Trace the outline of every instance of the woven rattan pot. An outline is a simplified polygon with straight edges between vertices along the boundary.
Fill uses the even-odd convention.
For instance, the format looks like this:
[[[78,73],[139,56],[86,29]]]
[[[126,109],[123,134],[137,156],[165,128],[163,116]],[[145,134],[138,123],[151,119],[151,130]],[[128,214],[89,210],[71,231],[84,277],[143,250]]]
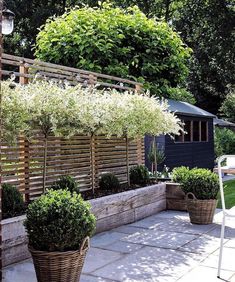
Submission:
[[[213,199],[207,200],[198,200],[193,193],[187,193],[186,198],[187,208],[189,213],[190,221],[191,223],[196,224],[210,224],[214,221],[213,220],[214,215],[217,204],[217,200]]]
[[[75,251],[57,252],[51,252],[39,251],[35,250],[29,246],[29,250],[31,253],[33,260],[37,278],[38,282],[78,282],[81,274],[86,254],[89,248],[89,238],[87,237],[83,242],[81,246],[80,250]]]

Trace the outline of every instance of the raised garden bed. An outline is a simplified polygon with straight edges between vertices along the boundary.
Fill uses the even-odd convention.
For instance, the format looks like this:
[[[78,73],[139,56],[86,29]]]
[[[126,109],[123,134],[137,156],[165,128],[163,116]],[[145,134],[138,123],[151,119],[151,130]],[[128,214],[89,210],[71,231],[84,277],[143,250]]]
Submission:
[[[25,215],[21,215],[23,216],[19,216],[2,220],[2,258],[3,266],[5,266],[25,259],[29,257],[30,257],[27,246],[27,238],[25,230],[23,223],[25,219]]]
[[[166,209],[166,183],[161,183],[137,189],[89,200],[92,206],[92,211],[95,215],[97,219],[97,225],[96,232],[98,233],[104,231],[126,224],[136,221],[159,212]],[[27,249],[27,239],[23,223],[25,215],[7,219],[2,221],[3,252],[3,265],[5,266],[30,257],[30,255]]]
[[[111,195],[96,199],[90,200],[92,207],[92,212],[96,215],[97,221],[97,233],[117,227],[126,224],[136,221],[159,212],[166,209],[166,185],[163,183],[161,183],[125,192]]]

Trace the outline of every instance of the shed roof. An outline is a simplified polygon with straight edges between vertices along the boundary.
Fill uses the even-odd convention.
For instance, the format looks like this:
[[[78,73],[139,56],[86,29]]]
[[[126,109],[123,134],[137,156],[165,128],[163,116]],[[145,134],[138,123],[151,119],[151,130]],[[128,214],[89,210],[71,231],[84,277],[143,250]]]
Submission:
[[[215,115],[200,108],[189,103],[185,102],[168,99],[169,110],[172,112],[176,112],[174,113],[190,116],[208,117],[213,118],[217,117]]]
[[[219,127],[226,128],[228,128],[234,130],[235,130],[235,124],[231,122],[221,119],[215,118],[213,122],[215,123],[213,124]]]

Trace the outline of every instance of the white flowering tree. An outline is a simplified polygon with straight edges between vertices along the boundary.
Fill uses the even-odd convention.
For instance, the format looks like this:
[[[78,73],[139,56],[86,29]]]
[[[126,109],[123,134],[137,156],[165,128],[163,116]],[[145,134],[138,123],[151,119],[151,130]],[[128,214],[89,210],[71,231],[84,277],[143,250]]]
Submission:
[[[43,134],[44,140],[43,174],[43,192],[45,192],[46,184],[46,175],[47,153],[48,139],[49,135],[62,136],[69,137],[77,133],[79,125],[75,119],[74,121],[74,113],[77,109],[77,101],[74,94],[73,88],[65,85],[62,87],[51,81],[40,80],[23,86],[18,86],[16,90],[18,97],[24,97],[25,103],[26,104],[29,117],[28,123],[29,131],[38,130]]]
[[[10,81],[2,82],[2,91],[4,95],[2,95],[1,110],[1,118],[2,134],[1,138],[5,141],[10,144],[16,143],[18,135],[23,132],[28,132],[29,128],[28,122],[29,118],[29,115],[25,101],[25,95],[19,98],[18,93],[19,85],[14,84]]]
[[[147,134],[154,136],[162,134],[178,134],[181,129],[179,121],[174,115],[168,111],[168,105],[164,102],[160,102],[155,98],[128,92],[120,93],[115,90],[99,90],[90,87],[84,88],[80,85],[73,87],[66,85],[62,87],[55,83],[50,81],[40,80],[23,86],[17,85],[14,90],[8,87],[4,95],[3,112],[3,118],[5,126],[5,137],[16,136],[20,131],[29,132],[35,129],[39,129],[44,137],[43,187],[43,191],[45,191],[46,177],[47,149],[48,136],[51,135],[68,137],[78,134],[85,134],[93,137],[94,135],[103,134],[109,138],[113,135],[125,137],[127,146],[126,155],[128,182],[129,184],[129,153],[128,148],[129,140],[140,138]]]
[[[168,105],[166,101],[160,101],[157,99],[146,94],[141,95],[128,93],[120,93],[113,91],[113,96],[110,114],[112,117],[108,124],[108,128],[106,128],[108,135],[113,134],[126,137],[126,156],[127,166],[128,184],[130,184],[129,177],[129,162],[128,164],[129,156],[129,140],[143,137],[147,134],[152,135],[155,140],[156,135],[165,134],[178,135],[181,129],[180,121],[173,113],[168,112]],[[155,167],[157,167],[157,161],[155,158]]]

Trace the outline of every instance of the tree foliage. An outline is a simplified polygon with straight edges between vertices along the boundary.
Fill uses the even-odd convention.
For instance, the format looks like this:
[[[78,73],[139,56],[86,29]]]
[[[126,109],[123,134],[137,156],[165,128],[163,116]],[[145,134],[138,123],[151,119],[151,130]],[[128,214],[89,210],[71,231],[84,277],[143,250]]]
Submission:
[[[230,121],[235,123],[235,88],[232,92],[231,90],[222,104],[220,110],[225,117]]]
[[[81,195],[75,192],[72,194],[68,191],[62,189],[58,191],[50,190],[44,195],[37,199],[29,205],[26,214],[26,220],[24,224],[26,228],[29,240],[30,247],[42,251],[60,251],[79,250],[83,241],[87,236],[91,236],[95,229],[95,216],[90,211],[90,204],[82,199]]]
[[[235,132],[229,129],[223,128],[224,129],[216,128],[215,131],[215,136],[214,140],[215,144],[215,151],[216,157],[218,157],[224,155],[230,155],[228,154],[234,155],[235,153]]]
[[[195,96],[199,106],[211,112],[216,113],[228,93],[229,85],[234,85],[234,47],[235,5],[234,0],[210,0],[206,1],[202,0],[197,1],[189,0],[113,0],[114,5],[124,8],[131,6],[136,5],[149,17],[156,17],[159,19],[163,19],[173,26],[183,39],[193,50],[193,58],[190,65],[190,73],[187,88]],[[83,3],[93,7],[105,1],[91,0],[30,0],[7,0],[7,6],[16,13],[15,28],[13,34],[4,38],[4,50],[8,53],[14,53],[18,55],[29,57],[33,57],[34,50],[31,49],[34,46],[38,32],[38,28],[45,23],[48,17],[61,15],[65,12],[65,8],[74,8],[76,4],[81,8]],[[177,99],[184,99],[183,92],[177,93]],[[171,89],[170,97],[174,98],[173,94]]]
[[[178,134],[181,129],[179,119],[172,113],[168,112],[168,104],[153,97],[149,97],[148,93],[140,95],[129,92],[121,93],[115,90],[100,90],[88,87],[84,89],[80,84],[74,87],[67,85],[61,86],[51,81],[40,80],[24,85],[17,85],[13,90],[9,86],[9,82],[4,83],[5,91],[8,91],[4,98],[2,103],[3,109],[3,116],[4,134],[13,138],[22,130],[30,132],[38,128],[46,137],[50,134],[57,136],[63,136],[68,138],[76,134],[84,134],[88,135],[97,134],[103,134],[110,138],[111,135],[124,136],[131,138],[136,138],[144,136],[146,134],[152,135],[167,134]],[[14,122],[14,126],[9,125]]]
[[[187,63],[190,56],[190,49],[185,46],[178,35],[166,23],[153,19],[149,19],[136,7],[126,9],[114,8],[111,5],[105,4],[99,8],[84,7],[80,9],[76,9],[64,14],[63,16],[48,20],[37,36],[36,55],[39,59],[99,72],[125,77],[143,82],[145,83],[146,88],[150,89],[151,93],[159,96],[168,97],[172,94],[177,98],[179,93],[181,99],[187,100],[192,98],[184,88],[181,96],[181,90],[176,88],[183,85],[188,72]]]
[[[206,1],[202,0],[195,1],[191,0],[187,0],[183,7],[179,10],[180,14],[179,18],[173,22],[177,30],[181,32],[181,35],[186,44],[193,49],[193,56],[190,67],[189,88],[196,98],[200,106],[216,114],[222,102],[228,93],[230,84],[235,84],[235,55],[234,57],[235,35],[234,29],[235,25],[235,4],[234,0],[210,0]]]

